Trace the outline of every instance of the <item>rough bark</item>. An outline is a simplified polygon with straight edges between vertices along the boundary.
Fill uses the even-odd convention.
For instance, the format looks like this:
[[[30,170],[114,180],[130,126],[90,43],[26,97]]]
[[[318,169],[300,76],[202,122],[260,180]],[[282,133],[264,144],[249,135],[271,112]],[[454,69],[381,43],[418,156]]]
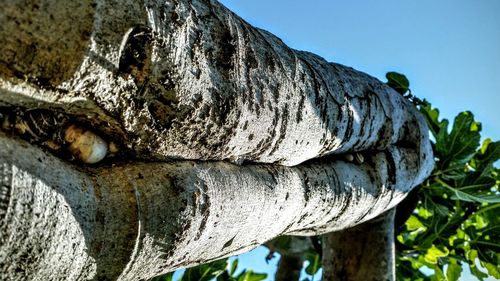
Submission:
[[[95,5],[90,1],[66,8],[59,7],[57,0],[45,0],[45,5],[8,2],[1,21],[10,23],[0,34],[2,40],[1,49],[3,102],[32,107],[60,108],[66,112],[71,107],[74,114],[90,116],[90,122],[102,121],[100,130],[107,134],[113,133],[142,159],[153,160],[178,159],[229,160],[240,164],[245,161],[294,165],[309,159],[335,153],[386,149],[392,145],[412,143],[427,152],[430,144],[419,139],[425,129],[413,106],[387,86],[374,78],[348,67],[328,62],[313,54],[292,49],[268,32],[252,27],[215,1],[100,1]],[[54,13],[63,15],[58,25],[74,25],[70,19],[86,14],[81,25],[91,27],[91,35],[87,29],[78,36],[63,28],[47,31],[54,22]],[[40,28],[47,33],[43,38],[58,39],[69,43],[54,49],[38,37]],[[69,66],[56,75],[47,67],[64,59]],[[76,52],[72,45],[87,46],[86,52]],[[26,19],[37,18],[31,24]],[[20,29],[25,32],[11,32]]]
[[[270,165],[252,165],[238,166],[222,162],[200,162],[178,161],[174,163],[139,163],[97,167],[76,167],[23,142],[2,136],[0,157],[3,167],[1,184],[6,195],[2,199],[2,213],[0,257],[1,272],[14,280],[25,278],[43,279],[80,277],[136,280],[215,259],[244,252],[282,234],[311,235],[343,229],[372,218],[397,203],[405,193],[404,187],[392,186],[388,177],[371,179],[366,174],[387,170],[388,162],[384,153],[376,154],[364,164],[354,164],[340,160],[324,161],[320,160],[294,167]]]
[[[372,77],[344,66],[327,62],[318,56],[289,48],[268,32],[252,27],[215,1],[192,0],[146,1],[69,1],[45,0],[25,2],[12,0],[4,3],[0,15],[0,119],[19,110],[26,113],[40,108],[64,119],[90,127],[108,141],[114,141],[122,147],[122,158],[109,157],[101,164],[87,166],[47,151],[52,139],[20,140],[9,130],[0,136],[1,191],[0,218],[0,273],[11,279],[67,280],[100,279],[138,280],[176,269],[243,252],[282,234],[313,235],[347,228],[368,220],[395,206],[410,189],[422,181],[432,169],[432,154],[424,120],[410,103],[384,84]],[[337,155],[360,152],[365,161],[350,162]]]
[[[328,281],[332,280],[343,281],[391,281],[395,280],[394,214],[396,210],[392,209],[386,213],[372,220],[351,228],[325,235],[323,241],[323,280]]]

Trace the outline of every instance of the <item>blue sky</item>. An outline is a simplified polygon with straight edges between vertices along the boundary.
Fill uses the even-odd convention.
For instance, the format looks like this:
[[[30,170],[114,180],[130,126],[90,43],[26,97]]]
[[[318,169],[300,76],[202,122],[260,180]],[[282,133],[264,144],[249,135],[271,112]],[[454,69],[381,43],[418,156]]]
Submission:
[[[470,110],[483,125],[483,135],[494,140],[500,139],[500,27],[500,0],[417,0],[340,1],[336,0],[317,0],[308,2],[296,0],[254,0],[250,1],[234,0],[221,0],[222,3],[253,25],[268,30],[279,37],[292,48],[310,51],[322,56],[329,61],[341,63],[358,69],[385,81],[385,72],[396,71],[406,74],[410,81],[413,93],[421,98],[425,98],[441,110],[442,116],[451,119],[460,111]],[[265,249],[260,249],[240,257],[240,267],[248,267],[261,272],[274,272],[276,258],[270,266],[264,263]]]

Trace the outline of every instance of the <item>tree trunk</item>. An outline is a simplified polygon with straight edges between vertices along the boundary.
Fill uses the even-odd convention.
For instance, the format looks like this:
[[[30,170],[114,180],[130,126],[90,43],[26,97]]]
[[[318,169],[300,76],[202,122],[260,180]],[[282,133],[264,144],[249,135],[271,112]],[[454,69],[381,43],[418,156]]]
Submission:
[[[275,278],[276,281],[295,280],[299,280],[300,274],[304,260],[300,256],[288,255],[282,255],[279,262],[278,267]]]
[[[301,269],[302,271],[303,264],[307,257],[306,256],[307,252],[313,250],[313,245],[309,237],[289,236],[284,236],[268,242],[265,244],[269,249],[271,253],[278,252],[280,256],[280,258],[275,276],[275,281],[280,281],[299,280]]]
[[[423,181],[434,165],[425,121],[409,102],[377,79],[344,66],[328,62],[312,54],[291,49],[270,33],[250,26],[216,1],[189,0],[145,1],[71,1],[43,0],[29,3],[13,0],[4,3],[0,12],[0,117],[4,133],[0,133],[1,194],[0,198],[0,274],[8,279],[68,280],[97,279],[139,280],[177,269],[244,252],[279,235],[315,235],[348,228],[368,220],[395,206],[411,188]],[[87,165],[73,159],[83,159],[68,142],[65,134],[70,126],[88,128],[107,142],[111,152],[113,141],[121,150],[114,155],[110,152],[101,164]],[[46,116],[37,121],[32,116]]]
[[[395,210],[392,209],[382,215],[372,220],[351,228],[325,235],[323,241],[323,280],[328,281],[332,280],[339,281],[391,281],[395,280],[394,216]]]

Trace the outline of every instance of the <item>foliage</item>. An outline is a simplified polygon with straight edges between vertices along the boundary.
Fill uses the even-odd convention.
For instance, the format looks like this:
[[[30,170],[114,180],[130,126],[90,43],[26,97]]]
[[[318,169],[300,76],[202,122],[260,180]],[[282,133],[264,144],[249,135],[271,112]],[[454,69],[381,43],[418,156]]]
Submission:
[[[397,237],[404,249],[398,253],[398,280],[459,280],[462,270],[462,264],[469,264],[472,274],[481,280],[489,275],[500,279],[500,219],[496,214],[500,205],[500,198],[498,189],[500,180],[499,169],[494,167],[494,162],[500,158],[500,142],[493,142],[487,138],[480,147],[480,123],[476,122],[471,112],[462,112],[456,117],[450,133],[447,120],[439,120],[438,111],[428,104],[420,107],[430,125],[435,142],[433,144],[436,159],[434,173],[420,187],[418,195],[418,205]],[[425,266],[434,270],[434,275],[424,276],[417,270]],[[478,267],[477,263],[487,270],[486,272]]]
[[[481,280],[489,276],[500,279],[500,218],[497,214],[500,207],[499,185],[500,181],[500,170],[493,165],[500,157],[500,142],[487,139],[481,144],[481,124],[475,120],[471,112],[462,112],[456,116],[450,131],[448,120],[439,118],[439,111],[425,101],[420,101],[417,107],[425,117],[434,140],[432,144],[435,156],[435,168],[432,175],[418,188],[417,206],[398,234],[397,276],[399,280],[459,280],[462,273],[464,264],[468,264],[472,274]],[[426,267],[431,270],[422,271]]]
[[[308,262],[308,264],[305,269],[305,272],[312,277],[318,272],[321,267],[321,262],[320,255],[317,253],[313,251],[311,251],[306,254],[306,259]]]
[[[230,265],[227,259],[222,259],[210,263],[187,269],[181,277],[174,281],[208,281],[212,280],[221,281],[260,281],[267,278],[267,274],[261,273],[255,273],[251,270],[244,270],[238,274],[236,274],[238,264],[238,260],[236,258]],[[153,278],[152,281],[173,281],[173,273],[169,273],[167,274]]]
[[[397,231],[397,280],[443,281],[458,281],[464,271],[463,266],[467,264],[472,274],[481,280],[490,276],[500,280],[500,216],[497,215],[500,209],[500,169],[493,164],[500,159],[500,141],[484,140],[481,145],[481,124],[475,120],[471,111],[462,112],[456,116],[450,130],[449,120],[439,118],[439,110],[432,107],[430,103],[413,96],[409,88],[409,81],[404,75],[390,71],[386,76],[388,80],[387,84],[409,100],[416,106],[426,119],[433,139],[432,143],[435,159],[435,167],[433,173],[426,181],[416,188],[417,196],[411,196],[401,203],[416,206],[404,224]],[[187,270],[181,280],[239,280],[264,280],[267,274],[257,274],[250,271],[244,271],[236,276],[237,259],[232,265],[231,269],[227,269],[227,261],[223,260]],[[312,246],[304,255],[308,263],[306,273],[312,276],[321,268],[320,255]],[[158,281],[170,281],[172,275],[163,279],[154,279]]]
[[[405,75],[395,72],[389,72],[385,74],[388,81],[387,84],[392,88],[402,95],[406,94],[405,93],[410,91],[409,87],[410,85],[409,81],[405,76]]]

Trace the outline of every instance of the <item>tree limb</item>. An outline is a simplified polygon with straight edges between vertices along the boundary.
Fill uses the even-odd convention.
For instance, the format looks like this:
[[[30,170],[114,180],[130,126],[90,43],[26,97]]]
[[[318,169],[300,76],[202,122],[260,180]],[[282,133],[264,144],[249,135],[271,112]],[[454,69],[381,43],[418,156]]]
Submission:
[[[7,115],[17,110],[44,109],[89,126],[105,139],[116,141],[124,147],[124,159],[109,158],[101,164],[86,166],[60,158],[41,150],[38,144],[51,139],[29,144],[10,134],[0,136],[1,191],[0,218],[0,273],[12,279],[68,280],[97,279],[139,280],[177,269],[244,252],[279,235],[315,235],[348,228],[375,217],[395,205],[430,173],[433,165],[432,154],[424,120],[409,102],[377,79],[344,66],[328,62],[312,54],[291,49],[270,33],[252,27],[216,1],[189,0],[155,1],[79,1],[66,6],[55,0],[42,0],[43,4],[8,1],[0,13],[0,106]],[[364,161],[346,162],[341,154],[359,152]]]
[[[323,245],[323,280],[355,281],[360,280],[369,280],[384,281],[395,280],[395,272],[394,219],[395,210],[393,209],[375,219],[352,228],[328,234],[324,236]]]
[[[39,11],[35,23],[22,25],[26,32],[12,33],[15,27],[4,30],[6,40],[0,47],[7,58],[0,85],[3,90],[0,101],[16,105],[59,107],[67,113],[69,109],[83,115],[90,110],[96,113],[89,118],[106,120],[102,129],[105,133],[119,131],[123,142],[141,158],[149,161],[175,159],[230,160],[239,164],[245,161],[296,165],[308,159],[353,151],[384,150],[394,145],[411,145],[426,155],[431,155],[425,123],[411,104],[389,87],[376,79],[354,69],[327,61],[310,53],[291,49],[274,35],[251,26],[216,1],[102,1],[93,9],[91,3],[84,2],[76,9],[60,8],[55,0],[46,0],[48,8],[57,9],[69,20],[76,14],[91,11],[93,16],[85,19],[85,25],[93,26],[91,37],[49,31],[46,36],[62,38],[74,44],[88,46],[88,51],[77,56],[65,48],[57,49],[38,43],[38,30],[54,23],[50,11]],[[47,70],[42,66],[61,59],[61,53],[72,54],[74,74],[62,82],[52,79],[38,81]],[[5,11],[15,10],[14,17],[21,19],[33,16],[28,8],[22,10],[14,0]],[[24,51],[34,43],[37,47],[34,58],[43,62],[27,69],[22,67],[35,59]],[[429,171],[428,165],[421,165],[422,177]],[[59,25],[72,25],[72,21],[60,19]],[[24,79],[19,79],[13,74],[21,71]],[[131,57],[130,53],[142,53],[139,57]]]
[[[296,167],[260,165],[237,166],[222,162],[139,163],[98,167],[80,167],[68,164],[37,148],[20,141],[2,136],[0,156],[3,167],[2,186],[7,189],[3,202],[1,232],[2,242],[0,247],[2,271],[16,281],[17,274],[46,278],[38,269],[41,264],[50,276],[70,276],[83,274],[113,277],[121,276],[122,280],[135,280],[228,256],[245,252],[281,234],[312,235],[343,229],[372,218],[397,203],[405,193],[404,187],[390,185],[388,177],[378,178],[374,183],[366,174],[388,169],[384,153],[375,155],[364,164],[354,164],[339,160],[327,162],[316,161]],[[28,257],[37,258],[28,264],[36,268],[15,269]],[[79,267],[69,261],[65,267],[58,263],[67,259],[79,262]],[[34,229],[25,229],[30,225],[37,225]]]

